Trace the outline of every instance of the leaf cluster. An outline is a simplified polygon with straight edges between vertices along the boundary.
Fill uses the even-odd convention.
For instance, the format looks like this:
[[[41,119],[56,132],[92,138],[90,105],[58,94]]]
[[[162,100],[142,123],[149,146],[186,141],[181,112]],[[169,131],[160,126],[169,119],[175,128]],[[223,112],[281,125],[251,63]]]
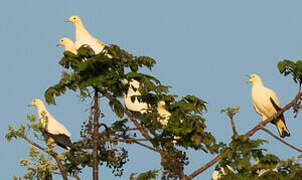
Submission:
[[[256,179],[267,180],[271,180],[278,179],[282,180],[293,179],[301,179],[302,177],[301,163],[300,163],[292,158],[284,161],[279,159],[276,155],[270,154],[263,154],[267,150],[259,147],[267,141],[261,139],[253,140],[249,139],[247,136],[243,136],[233,135],[231,143],[230,141],[229,147],[222,151],[223,158],[220,162],[216,167],[216,170],[223,168],[223,173],[221,170],[221,179],[243,179],[252,180]],[[231,150],[227,153],[225,153],[227,149]],[[226,168],[228,165],[233,169]]]
[[[295,83],[299,83],[299,86],[302,82],[302,61],[300,60],[299,60],[295,62],[288,60],[283,60],[278,63],[278,68],[281,74],[285,75],[283,76],[291,75]]]
[[[20,164],[21,166],[26,168],[28,170],[27,171],[23,176],[24,179],[28,179],[30,180],[35,178],[40,179],[52,179],[52,174],[56,173],[56,172],[58,168],[57,164],[53,162],[51,157],[47,155],[45,158],[44,154],[43,154],[36,150],[36,148],[32,146],[30,146],[29,149],[29,154],[30,160],[22,159],[20,160]]]
[[[129,180],[147,180],[156,179],[157,175],[158,177],[158,173],[159,171],[157,170],[152,170],[142,173],[139,174],[135,173],[131,173]]]

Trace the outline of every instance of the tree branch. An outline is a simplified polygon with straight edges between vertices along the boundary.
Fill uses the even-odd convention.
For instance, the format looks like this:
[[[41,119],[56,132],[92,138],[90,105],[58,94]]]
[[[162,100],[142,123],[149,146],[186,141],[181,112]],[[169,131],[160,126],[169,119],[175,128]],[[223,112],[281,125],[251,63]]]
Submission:
[[[263,127],[260,129],[262,130],[270,135],[282,143],[299,152],[302,153],[302,150],[286,142],[277,136],[272,133],[272,132],[267,129]]]
[[[290,103],[285,106],[279,111],[274,115],[267,119],[261,122],[245,134],[245,135],[249,137],[251,136],[260,129],[270,122],[277,118],[283,113],[293,107],[301,97],[301,87],[299,88],[299,92],[296,96]],[[192,179],[210,167],[220,160],[222,157],[223,156],[219,155],[217,156],[209,162],[200,168],[195,171],[186,178],[187,180],[191,180]],[[230,151],[229,149],[224,152],[227,153]]]
[[[98,139],[99,129],[99,104],[98,89],[96,88],[93,89],[95,90],[94,97],[94,113],[93,130],[93,136],[92,134],[93,142],[93,155],[92,153],[93,159],[93,180],[98,180],[98,168],[99,162],[98,153],[99,137]]]
[[[237,135],[237,133],[235,125],[233,118],[230,118],[231,125],[232,127],[233,135]]]
[[[152,147],[142,143],[138,142],[133,142],[135,143],[146,148],[156,152],[158,152],[156,149]]]
[[[134,139],[130,138],[126,138],[122,139],[116,138],[118,139],[111,139],[114,141],[120,141],[124,142],[125,141],[130,142],[143,141],[149,141],[146,139],[136,139],[132,138]]]
[[[46,153],[51,155],[55,160],[57,163],[61,173],[61,175],[63,179],[64,180],[68,180],[66,171],[65,170],[61,162],[57,157],[57,153],[53,152],[50,152],[46,150],[39,145],[27,138],[28,137],[23,136],[22,138],[32,145],[36,147]]]

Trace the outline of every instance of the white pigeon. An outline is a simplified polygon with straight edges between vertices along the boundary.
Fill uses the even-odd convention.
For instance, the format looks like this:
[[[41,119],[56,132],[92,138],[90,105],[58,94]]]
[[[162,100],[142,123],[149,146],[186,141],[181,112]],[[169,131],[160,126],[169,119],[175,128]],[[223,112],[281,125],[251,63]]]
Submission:
[[[156,119],[162,124],[160,125],[167,126],[168,122],[168,121],[170,118],[171,114],[170,112],[166,110],[165,105],[165,101],[159,101],[157,108],[157,110],[159,115],[160,116]],[[173,136],[173,141],[171,141],[175,144],[177,143],[177,139],[178,140],[182,137],[178,136]]]
[[[212,180],[219,180],[220,179],[222,175],[226,175],[225,168],[222,168],[222,166],[219,170],[215,170],[212,174]],[[234,171],[232,167],[228,165],[226,167],[231,171],[234,173]]]
[[[146,113],[149,106],[146,102],[139,102],[139,101],[136,96],[140,96],[141,94],[138,89],[140,86],[139,82],[133,79],[129,82],[127,81],[129,80],[125,80],[124,82],[125,86],[127,84],[129,84],[129,88],[127,93],[124,97],[124,100],[126,108],[131,111],[138,112],[142,114]],[[134,101],[131,100],[135,99],[134,100]]]
[[[74,54],[77,54],[77,50],[74,43],[73,42],[73,41],[68,38],[64,37],[65,38],[61,38],[58,43],[57,46],[60,46],[61,45],[65,47],[65,51],[68,51]]]
[[[262,82],[261,77],[256,74],[252,74],[248,76],[251,78],[247,81],[251,83],[252,83],[252,88],[251,95],[254,108],[258,114],[262,116],[262,120],[265,120],[274,115],[277,111],[281,109],[280,101],[274,91],[265,87]],[[285,122],[283,114],[275,121],[271,123],[275,124],[278,130],[280,137],[285,138],[283,137],[290,136],[290,133],[287,128]]]
[[[70,138],[71,134],[66,128],[66,127],[56,120],[47,110],[42,100],[38,99],[34,99],[30,104],[30,106],[36,106],[36,107],[38,111],[38,116],[40,121],[43,126],[44,128],[45,126],[46,135],[53,139],[57,145],[61,146],[63,148],[70,150],[74,150],[74,148],[71,142]],[[44,117],[43,115],[44,113]]]
[[[164,126],[166,126],[168,123],[168,121],[171,115],[171,113],[165,109],[165,101],[159,101],[157,108],[157,110],[159,114],[159,116],[157,120]]]
[[[133,79],[131,79],[129,83],[127,79],[126,81],[125,79],[124,84],[129,84],[129,88],[127,93],[124,97],[124,100],[126,108],[131,111],[140,113],[141,114],[139,115],[135,113],[134,116],[137,118],[141,118],[141,115],[145,113],[147,113],[147,111],[150,107],[150,105],[144,102],[139,102],[136,96],[140,96],[141,94],[139,91],[140,83],[137,81]],[[159,116],[157,120],[164,126],[166,126],[171,115],[171,113],[165,109],[165,103],[164,101],[160,101],[158,104],[157,110],[159,114]],[[173,142],[174,144],[182,137],[178,136],[174,136],[173,138]]]
[[[72,16],[66,21],[71,22],[75,25],[75,43],[76,49],[78,49],[83,45],[89,45],[90,48],[93,49],[96,54],[98,54],[104,50],[105,44],[95,38],[87,31],[82,22],[79,16]]]

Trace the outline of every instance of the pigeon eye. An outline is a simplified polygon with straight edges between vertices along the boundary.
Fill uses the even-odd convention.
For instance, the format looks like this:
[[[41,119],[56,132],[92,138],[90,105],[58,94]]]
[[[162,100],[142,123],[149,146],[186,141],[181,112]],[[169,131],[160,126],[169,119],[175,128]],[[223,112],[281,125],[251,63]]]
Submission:
[[[72,18],[75,20],[76,20],[76,17]]]

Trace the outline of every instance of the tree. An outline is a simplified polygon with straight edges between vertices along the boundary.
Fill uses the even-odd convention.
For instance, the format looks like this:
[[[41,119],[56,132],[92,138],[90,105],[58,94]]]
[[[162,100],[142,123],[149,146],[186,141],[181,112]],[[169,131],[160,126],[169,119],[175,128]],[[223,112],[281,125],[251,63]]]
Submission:
[[[302,153],[302,151],[277,137],[263,127],[278,117],[284,112],[293,107],[295,118],[299,111],[301,102],[302,61],[293,62],[288,60],[284,60],[278,64],[279,71],[286,76],[290,74],[299,87],[298,95],[274,116],[260,123],[245,134],[239,135],[236,130],[234,117],[241,107],[227,108],[221,111],[226,113],[230,120],[234,134],[230,143],[217,142],[214,136],[207,130],[203,113],[207,110],[205,101],[193,95],[189,95],[182,97],[169,93],[169,86],[163,84],[155,77],[139,72],[143,67],[151,70],[156,63],[154,59],[144,56],[136,57],[115,45],[110,45],[102,52],[96,55],[90,47],[82,46],[76,55],[70,52],[64,52],[64,57],[60,60],[59,64],[66,69],[62,73],[61,80],[56,84],[48,88],[45,93],[47,103],[55,105],[55,97],[64,95],[67,90],[72,90],[82,98],[91,100],[90,115],[87,121],[82,124],[81,138],[73,144],[78,148],[74,155],[68,152],[58,154],[54,149],[55,144],[42,136],[43,127],[34,115],[27,115],[29,123],[16,130],[9,125],[6,137],[10,142],[13,138],[21,138],[29,143],[29,160],[23,158],[19,164],[27,168],[27,172],[22,178],[29,179],[52,179],[52,174],[60,174],[64,180],[70,177],[80,179],[79,175],[84,168],[92,168],[93,179],[97,180],[100,175],[99,166],[105,165],[112,170],[112,175],[123,176],[123,166],[128,160],[128,153],[125,147],[120,146],[121,143],[136,144],[159,154],[161,158],[161,165],[158,169],[140,173],[134,172],[128,179],[154,179],[159,176],[163,179],[175,179],[188,180],[193,179],[210,167],[219,162],[216,169],[230,166],[234,171],[227,170],[220,178],[225,179],[270,179],[278,177],[280,179],[297,179],[302,178],[302,165],[296,159],[280,160],[276,155],[265,153],[266,149],[261,148],[262,144],[268,142],[262,139],[250,139],[252,135],[259,130],[263,130],[284,144]],[[150,106],[147,112],[138,116],[124,107],[121,101],[129,86],[122,83],[125,79],[129,81],[135,78],[140,84],[139,91],[142,95],[132,97],[149,104]],[[180,148],[199,150],[201,154],[218,154],[215,158],[190,174],[184,174],[184,167],[189,164],[188,154]],[[105,116],[101,111],[99,101],[106,101],[119,120],[112,120],[112,124],[106,124],[101,120]],[[159,115],[157,108],[159,101],[167,102],[165,107],[171,114],[168,124],[164,126],[158,121]],[[260,170],[266,171],[259,177]],[[174,137],[179,137],[175,143]],[[44,141],[46,145],[39,145]],[[272,171],[275,167],[278,171]]]

